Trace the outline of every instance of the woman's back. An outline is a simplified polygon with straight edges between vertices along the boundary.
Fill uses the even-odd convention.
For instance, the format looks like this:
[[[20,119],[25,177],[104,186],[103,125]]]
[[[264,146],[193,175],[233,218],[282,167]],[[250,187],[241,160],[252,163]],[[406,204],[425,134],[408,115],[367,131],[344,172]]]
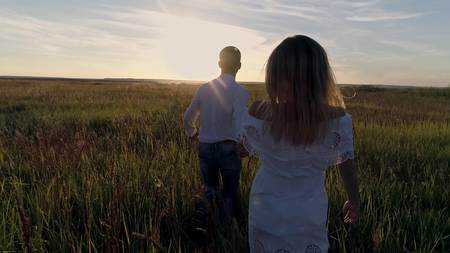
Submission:
[[[262,161],[270,162],[272,159],[278,163],[285,164],[288,168],[305,167],[313,167],[321,171],[325,170],[327,166],[336,162],[341,163],[345,160],[351,158],[353,151],[352,138],[352,119],[350,114],[333,109],[329,114],[333,116],[325,123],[327,126],[322,138],[311,144],[304,144],[297,145],[291,144],[286,141],[275,141],[270,130],[270,105],[260,102],[256,102],[250,107],[248,115],[245,116],[243,122],[243,130],[245,131],[246,141],[244,143],[250,151],[258,155]],[[247,145],[249,141],[253,142],[254,146]]]
[[[326,226],[328,203],[324,185],[326,168],[337,163],[350,199],[344,204],[345,222],[355,222],[358,216],[357,209],[359,205],[355,167],[353,161],[352,117],[344,111],[345,106],[336,83],[325,51],[317,42],[306,36],[298,35],[284,39],[271,53],[266,66],[266,88],[269,102],[263,103],[255,103],[250,109],[250,113],[243,116],[241,134],[244,146],[261,160],[261,165],[253,182],[249,202],[249,243],[251,252],[327,252],[328,246]]]
[[[268,252],[279,250],[305,249],[309,246],[325,250],[328,246],[327,235],[325,230],[328,204],[327,197],[324,187],[325,171],[328,166],[341,163],[353,157],[352,132],[352,117],[348,114],[329,120],[327,130],[322,141],[307,145],[295,145],[284,142],[276,142],[270,132],[270,119],[263,120],[264,116],[257,111],[249,110],[252,115],[248,114],[243,118],[243,143],[248,151],[260,159],[261,165],[252,185],[250,207],[249,225],[251,238],[265,238],[264,240],[258,239],[251,247],[263,247]],[[288,239],[291,234],[297,234],[295,240]],[[313,234],[314,238],[309,237]]]

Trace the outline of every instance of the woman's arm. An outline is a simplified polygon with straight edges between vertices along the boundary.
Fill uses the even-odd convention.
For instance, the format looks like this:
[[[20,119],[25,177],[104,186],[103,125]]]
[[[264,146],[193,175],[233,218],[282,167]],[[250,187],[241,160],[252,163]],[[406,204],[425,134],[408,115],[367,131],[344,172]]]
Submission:
[[[348,200],[344,204],[343,210],[344,216],[344,222],[350,224],[356,223],[359,218],[360,199],[359,195],[357,175],[357,169],[355,163],[353,159],[350,159],[338,165],[338,167],[343,183],[343,185],[346,191]]]
[[[269,106],[268,102],[264,101],[256,100],[258,101],[254,101],[249,108],[249,114],[254,117],[263,120],[268,120],[270,116],[269,113]]]
[[[262,119],[264,115],[263,114],[261,109],[264,108],[265,104],[263,101],[259,101],[257,100],[252,103],[248,110],[248,114],[256,118],[261,119]],[[244,145],[246,142],[245,138],[242,138],[240,141],[239,145],[240,157],[243,158],[247,156],[249,156],[249,151],[247,150],[248,146]],[[248,142],[247,145],[249,145]]]

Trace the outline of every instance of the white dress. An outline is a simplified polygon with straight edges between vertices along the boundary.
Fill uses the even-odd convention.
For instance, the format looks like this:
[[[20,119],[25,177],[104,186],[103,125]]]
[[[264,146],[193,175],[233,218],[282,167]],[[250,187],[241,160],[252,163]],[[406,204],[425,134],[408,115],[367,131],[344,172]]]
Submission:
[[[328,243],[326,227],[327,218],[328,200],[324,185],[325,171],[329,165],[338,164],[354,157],[352,131],[352,117],[348,114],[331,121],[326,135],[321,143],[308,146],[294,146],[287,144],[275,143],[267,129],[265,122],[247,114],[242,118],[241,138],[248,151],[259,158],[261,165],[253,182],[249,202],[249,244],[251,253],[291,253],[298,252],[315,253],[328,251]]]

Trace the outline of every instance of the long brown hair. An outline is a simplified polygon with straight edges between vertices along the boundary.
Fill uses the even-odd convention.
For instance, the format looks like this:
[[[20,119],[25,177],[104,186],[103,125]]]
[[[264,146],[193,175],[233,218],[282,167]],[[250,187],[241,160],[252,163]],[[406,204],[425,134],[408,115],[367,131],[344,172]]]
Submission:
[[[283,141],[295,145],[309,145],[322,138],[327,128],[328,120],[343,114],[345,106],[339,90],[336,85],[333,73],[328,60],[327,54],[321,45],[309,37],[302,35],[296,35],[285,39],[274,49],[268,60],[266,68],[266,88],[270,100],[268,113],[270,132],[276,142]]]

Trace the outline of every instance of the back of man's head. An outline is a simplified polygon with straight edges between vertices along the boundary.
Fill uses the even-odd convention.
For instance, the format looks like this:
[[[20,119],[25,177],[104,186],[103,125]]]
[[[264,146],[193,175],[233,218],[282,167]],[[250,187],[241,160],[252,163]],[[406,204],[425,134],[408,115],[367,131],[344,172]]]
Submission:
[[[222,71],[227,72],[235,73],[239,70],[241,66],[241,61],[240,63],[241,58],[241,54],[238,48],[237,48],[233,46],[227,46],[220,51],[219,58],[219,65],[222,70]]]

